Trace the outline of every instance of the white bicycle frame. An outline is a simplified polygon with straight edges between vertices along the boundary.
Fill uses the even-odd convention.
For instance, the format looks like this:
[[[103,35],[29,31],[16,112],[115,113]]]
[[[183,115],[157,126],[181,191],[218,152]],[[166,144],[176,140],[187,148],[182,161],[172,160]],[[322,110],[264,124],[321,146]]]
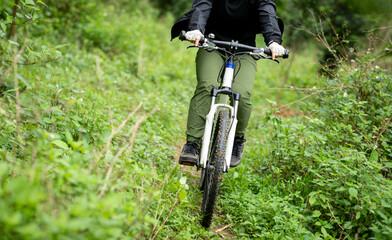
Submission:
[[[231,91],[234,75],[234,64],[231,57],[226,66],[222,84],[220,89],[214,94],[212,94],[212,101],[210,111],[206,117],[206,121],[199,163],[198,167],[206,168],[207,162],[211,141],[214,120],[219,109],[226,108],[229,110],[230,116],[230,128],[226,144],[225,162],[223,172],[227,172],[230,167],[231,157],[237,124],[237,113],[239,101],[239,94]],[[257,60],[261,58],[266,59],[270,59],[279,63],[278,59],[273,59],[267,55],[272,55],[270,49],[255,48],[250,46],[244,45],[237,42],[233,41],[228,45],[227,42],[219,41],[213,41],[214,45],[209,45],[207,39],[202,46],[211,49],[219,49],[215,45],[215,43],[225,45],[235,49],[242,48],[250,50],[252,52],[243,52],[253,56]],[[216,101],[217,95],[223,92],[223,94],[231,93],[233,97],[232,105],[224,104],[217,104]],[[289,54],[289,50],[285,50],[283,58],[288,58]],[[184,41],[186,37],[182,37]]]
[[[209,147],[211,142],[212,130],[216,114],[219,109],[226,108],[229,110],[230,116],[230,129],[227,140],[226,144],[226,148],[225,161],[223,172],[227,172],[230,167],[231,158],[237,123],[237,113],[239,100],[233,100],[233,106],[226,104],[222,104],[216,103],[217,96],[213,96],[210,111],[206,117],[206,121],[201,150],[200,157],[200,163],[199,163],[202,168],[206,168],[207,160],[209,152]],[[233,80],[234,76],[234,63],[228,62],[226,66],[222,84],[221,89],[225,88],[226,89],[231,90]]]

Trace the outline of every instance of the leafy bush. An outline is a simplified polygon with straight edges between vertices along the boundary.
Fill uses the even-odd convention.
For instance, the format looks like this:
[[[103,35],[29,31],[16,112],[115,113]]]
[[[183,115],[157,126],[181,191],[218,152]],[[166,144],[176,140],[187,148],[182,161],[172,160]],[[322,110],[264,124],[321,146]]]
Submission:
[[[258,161],[259,168],[264,167],[277,179],[301,179],[304,183],[293,186],[306,201],[305,214],[305,221],[312,230],[318,229],[326,237],[331,236],[335,238],[346,237],[353,240],[357,236],[365,238],[384,238],[391,234],[389,224],[392,218],[392,192],[390,188],[392,163],[391,146],[392,136],[390,115],[392,104],[392,87],[389,76],[379,67],[373,67],[365,62],[350,71],[342,71],[334,79],[330,79],[320,85],[320,89],[312,89],[319,92],[319,99],[316,104],[309,105],[304,113],[306,117],[295,119],[283,119],[274,115],[268,115],[267,120],[273,128],[272,147],[267,158]]]
[[[385,17],[391,9],[389,4],[383,0],[369,1],[371,0],[364,0],[360,2],[353,0],[319,0],[299,1],[301,0],[288,1],[284,0],[277,3],[278,12],[288,26],[286,37],[291,40],[291,43],[307,39],[312,36],[305,35],[300,30],[304,28],[315,32],[320,18],[322,19],[322,28],[330,43],[336,36],[335,31],[338,33],[340,38],[345,37],[350,38],[348,40],[356,41],[364,36],[364,31],[369,30],[385,23]]]
[[[50,28],[47,35],[34,38],[33,45],[38,47],[70,40],[57,51],[62,51],[61,58],[40,65],[45,58],[39,57],[35,65],[12,64],[16,52],[24,52],[23,44],[15,44],[3,38],[1,44],[13,44],[13,52],[8,55],[10,63],[6,66],[1,65],[2,80],[6,81],[8,87],[2,89],[0,99],[0,196],[0,235],[7,239],[40,239],[44,238],[85,239],[101,239],[116,238],[127,239],[174,236],[173,229],[184,232],[176,235],[211,236],[211,234],[192,224],[198,217],[188,213],[189,199],[187,192],[188,186],[179,169],[172,164],[178,137],[181,131],[178,121],[185,122],[181,113],[185,108],[185,95],[190,93],[188,86],[191,73],[183,74],[185,67],[193,62],[191,55],[184,55],[180,66],[172,61],[161,65],[161,58],[174,59],[180,51],[166,41],[159,49],[139,48],[142,41],[146,46],[157,45],[160,36],[169,37],[165,26],[155,24],[154,9],[144,3],[144,7],[152,13],[148,19],[139,13],[130,17],[125,11],[118,11],[115,7],[101,8],[89,16],[89,24],[96,26],[101,23],[103,36],[109,40],[95,45],[86,42],[89,51],[77,44],[85,40],[76,37],[78,32],[64,36]],[[18,38],[22,42],[27,32],[43,31],[40,26],[27,25],[24,29],[18,29]],[[53,11],[54,6],[48,4],[42,14],[56,19],[61,13],[47,15],[47,11]],[[61,15],[65,20],[73,14],[71,8]],[[60,4],[89,4],[86,0]],[[141,101],[142,105],[134,115],[130,114]],[[180,219],[188,219],[189,224],[184,225]],[[189,228],[198,234],[189,234]],[[157,56],[158,49],[162,55]]]

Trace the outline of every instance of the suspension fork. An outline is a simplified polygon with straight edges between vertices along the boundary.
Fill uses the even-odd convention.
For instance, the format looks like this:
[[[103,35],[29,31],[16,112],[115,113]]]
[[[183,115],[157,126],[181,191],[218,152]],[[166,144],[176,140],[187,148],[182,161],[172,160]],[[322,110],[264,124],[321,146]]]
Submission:
[[[206,121],[203,140],[201,149],[199,166],[204,168],[206,167],[211,141],[213,126],[216,114],[218,110],[224,108],[228,109],[230,116],[230,127],[226,145],[225,162],[223,172],[227,172],[230,166],[231,157],[233,146],[236,128],[238,120],[237,119],[238,103],[239,105],[240,93],[232,92],[230,89],[226,88],[219,89],[213,88],[211,92],[212,98],[211,107],[209,112],[206,117]],[[229,95],[233,97],[233,102],[232,106],[225,103],[223,104],[217,104],[216,101],[219,94]]]

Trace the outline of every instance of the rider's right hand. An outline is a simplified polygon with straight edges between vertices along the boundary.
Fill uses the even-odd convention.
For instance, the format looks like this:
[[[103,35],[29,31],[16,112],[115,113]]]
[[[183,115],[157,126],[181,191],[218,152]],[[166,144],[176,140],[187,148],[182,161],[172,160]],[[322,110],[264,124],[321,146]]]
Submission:
[[[275,57],[282,57],[285,53],[285,48],[279,44],[275,42],[271,42],[273,43],[269,44],[268,48],[271,50],[272,54],[272,58],[274,61]]]
[[[190,41],[191,42],[195,43],[195,46],[198,46],[199,44],[200,39],[204,37],[204,35],[198,30],[191,30],[193,31],[188,31],[185,35],[186,40]]]

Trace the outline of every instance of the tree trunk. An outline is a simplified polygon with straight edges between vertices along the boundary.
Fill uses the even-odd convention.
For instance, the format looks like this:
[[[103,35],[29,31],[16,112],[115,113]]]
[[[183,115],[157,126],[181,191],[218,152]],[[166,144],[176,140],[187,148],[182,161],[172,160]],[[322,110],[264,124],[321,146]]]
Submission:
[[[13,22],[12,22],[10,31],[9,36],[10,40],[12,37],[13,39],[15,35],[16,21],[16,16],[18,9],[18,5],[20,0],[15,0],[13,11]]]

